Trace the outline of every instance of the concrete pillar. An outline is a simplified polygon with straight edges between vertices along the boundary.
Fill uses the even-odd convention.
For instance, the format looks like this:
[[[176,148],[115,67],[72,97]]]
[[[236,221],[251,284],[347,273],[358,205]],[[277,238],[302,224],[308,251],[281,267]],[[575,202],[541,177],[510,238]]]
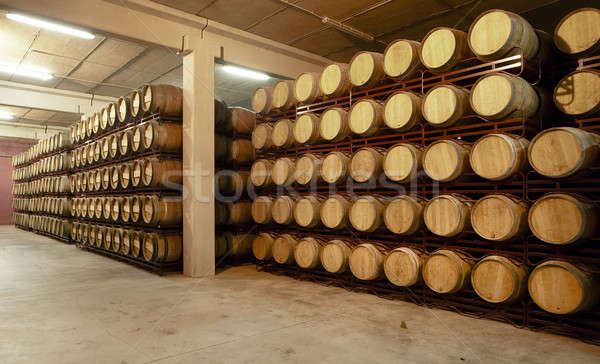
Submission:
[[[214,57],[209,51],[207,45],[191,39],[190,44],[193,52],[183,58],[183,87],[184,99],[183,122],[183,176],[184,194],[183,209],[184,213],[183,222],[183,266],[184,274],[191,277],[213,276],[215,272],[214,236],[215,232],[214,215],[214,65]]]

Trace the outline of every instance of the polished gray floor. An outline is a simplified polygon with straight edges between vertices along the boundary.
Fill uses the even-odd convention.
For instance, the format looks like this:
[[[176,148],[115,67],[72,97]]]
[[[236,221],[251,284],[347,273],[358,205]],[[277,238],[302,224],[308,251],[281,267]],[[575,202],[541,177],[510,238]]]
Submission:
[[[0,227],[0,363],[362,363],[600,363],[600,348],[568,338],[518,329],[506,324],[469,318],[441,310],[426,309],[409,303],[392,301],[260,272],[249,266],[230,269],[211,279],[191,279],[180,276],[160,277],[122,263],[75,248],[53,240],[9,227]]]

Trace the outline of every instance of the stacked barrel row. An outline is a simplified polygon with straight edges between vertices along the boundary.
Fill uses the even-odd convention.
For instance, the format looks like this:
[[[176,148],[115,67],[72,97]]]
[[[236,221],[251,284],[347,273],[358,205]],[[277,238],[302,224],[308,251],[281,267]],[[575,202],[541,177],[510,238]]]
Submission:
[[[13,167],[12,177],[13,181],[12,192],[14,197],[12,201],[13,217],[13,223],[18,226],[38,232],[58,237],[64,240],[68,239],[70,227],[70,214],[69,197],[70,193],[68,173],[71,167],[69,157],[69,153],[72,143],[69,133],[61,132],[42,140],[26,151],[13,157],[12,161]]]
[[[490,10],[477,17],[467,33],[447,28],[434,28],[422,41],[400,40],[391,43],[383,54],[359,51],[348,64],[330,64],[320,73],[303,73],[294,81],[281,81],[272,88],[259,88],[253,96],[253,109],[262,116],[251,136],[256,152],[248,186],[259,192],[251,207],[252,219],[262,227],[252,240],[255,258],[340,274],[349,270],[359,280],[369,281],[386,277],[394,285],[408,287],[423,281],[427,288],[442,295],[472,289],[486,302],[503,303],[531,298],[541,309],[554,314],[570,314],[595,308],[598,296],[593,288],[598,282],[597,271],[576,252],[589,246],[597,236],[598,207],[592,195],[582,196],[561,188],[528,199],[528,177],[534,173],[559,185],[577,186],[581,178],[593,177],[597,165],[600,137],[591,130],[570,126],[542,130],[540,126],[552,123],[559,113],[545,102],[546,88],[551,82],[545,72],[527,72],[528,67],[540,67],[553,56],[552,37],[535,29],[519,15],[501,10]],[[576,56],[593,55],[598,49],[598,9],[582,9],[566,16],[553,38],[558,49],[577,48]],[[582,83],[577,115],[589,117],[597,116],[600,94],[595,70],[593,80]],[[526,65],[516,73],[496,72],[485,63],[514,55],[513,61]],[[528,259],[528,242],[555,247],[544,259]],[[554,100],[558,108],[570,106],[567,90],[571,77],[556,88]],[[222,238],[219,242],[245,246],[239,251],[248,251],[247,239]],[[285,253],[276,253],[276,242],[286,247]],[[457,74],[464,75],[454,83],[445,81]],[[431,246],[446,246],[446,242],[454,248],[434,250]]]
[[[89,249],[104,251],[108,255],[142,263],[152,263],[152,267],[159,267],[165,264],[176,264],[181,258],[181,243],[182,204],[181,200],[182,166],[181,158],[182,150],[182,89],[167,85],[145,85],[130,94],[121,98],[115,103],[111,103],[72,126],[71,131],[75,144],[70,158],[73,165],[69,182],[73,197],[70,212],[75,220],[69,232],[72,240]]]

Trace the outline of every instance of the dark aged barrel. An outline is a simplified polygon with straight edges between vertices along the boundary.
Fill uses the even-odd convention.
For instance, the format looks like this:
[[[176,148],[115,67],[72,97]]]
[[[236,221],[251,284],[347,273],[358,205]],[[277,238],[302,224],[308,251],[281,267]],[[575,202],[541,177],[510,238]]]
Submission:
[[[182,129],[181,125],[172,123],[159,123],[155,121],[152,121],[147,123],[143,124],[143,146],[145,150],[159,151],[161,152],[176,153],[182,151]]]
[[[597,230],[598,226],[599,211],[597,205],[582,196],[574,194],[554,193],[549,193],[536,200],[529,210],[528,220],[529,226],[532,232],[536,237],[545,242],[550,244],[561,245],[569,244],[592,237]]]
[[[600,9],[594,8],[580,8],[564,16],[560,22],[556,27],[554,33],[554,42],[557,48],[562,52],[571,56],[575,57],[595,54],[600,48]]]
[[[470,215],[472,204],[468,199],[458,195],[440,195],[429,200],[424,209],[424,221],[429,231],[436,235],[446,237],[454,237],[471,228]]]
[[[539,307],[548,312],[555,314],[572,314],[578,312],[587,310],[593,307],[597,304],[599,295],[597,289],[599,283],[597,279],[593,274],[589,272],[589,268],[583,265],[576,265],[565,261],[557,260],[548,260],[535,267],[529,276],[528,285],[528,291],[533,300]]]
[[[183,103],[183,92],[181,88],[170,85],[151,85],[147,84],[142,86],[141,93],[142,98],[141,107],[145,114],[153,114],[157,113],[163,116],[177,117],[182,115]]]
[[[383,62],[383,54],[365,51],[361,51],[356,53],[350,62],[349,78],[353,86],[360,88],[370,88],[374,86],[384,77]]]
[[[336,239],[328,242],[326,244],[322,249],[320,257],[322,266],[330,273],[340,274],[346,272],[349,266],[349,260],[352,253],[351,245],[345,241]]]
[[[403,39],[398,39],[389,44],[384,52],[383,67],[385,73],[390,77],[400,80],[407,79],[416,74],[422,67],[419,56],[421,49],[421,43],[415,41]]]
[[[469,281],[472,265],[464,255],[456,251],[444,250],[437,250],[428,257],[423,268],[423,278],[426,285],[432,290],[438,293],[444,294],[449,293],[454,293],[460,291],[469,285]]]
[[[582,70],[571,73],[561,79],[554,90],[553,97],[555,104],[560,111],[568,115],[581,117],[590,116],[600,111],[600,72],[591,69],[589,70]]]
[[[528,167],[527,156],[527,150],[529,145],[529,141],[522,137],[516,135],[501,133],[495,133],[486,135],[477,140],[471,149],[470,158],[470,165],[474,172],[479,176],[486,179],[494,181],[500,181],[508,179],[522,172],[526,171]]]
[[[255,158],[255,151],[253,146],[250,140],[244,139],[234,139],[231,143],[231,159],[236,162],[242,164],[252,162]]]
[[[438,27],[430,31],[424,38],[421,43],[422,46],[420,56],[422,64],[433,72],[445,72],[452,69],[462,60],[473,56],[473,55],[467,44],[467,34],[459,30],[443,27]]]
[[[384,111],[383,115],[384,123],[390,128],[398,132],[410,130],[420,123],[422,119],[421,107],[422,103],[422,98],[414,93],[406,91],[398,91],[389,96],[384,105]]]
[[[471,274],[471,283],[473,288],[479,297],[488,302],[493,303],[509,303],[517,300],[524,295],[526,291],[527,275],[527,269],[521,264],[513,259],[496,255],[490,255],[479,261],[473,268]]]
[[[253,112],[244,108],[238,107],[230,107],[231,115],[231,121],[233,129],[238,133],[246,135],[250,135],[256,124],[256,114]]]
[[[503,58],[512,55],[522,53],[525,58],[529,59],[533,58],[537,55],[540,48],[540,42],[533,27],[523,18],[516,14],[503,10],[493,9],[480,14],[471,25],[469,30],[468,39],[470,48],[477,57],[485,61]]]
[[[349,65],[347,64],[333,63],[325,67],[322,72],[319,79],[319,87],[325,96],[332,98],[338,97],[347,94],[351,88],[351,84],[349,74]]]
[[[533,116],[538,111],[540,102],[538,94],[528,82],[521,78],[503,73],[494,73],[483,76],[477,80],[470,93],[470,104],[472,109],[479,115],[490,120],[497,120],[520,117],[529,118]]]
[[[320,74],[316,73],[306,72],[296,78],[294,85],[294,96],[297,101],[301,103],[308,104],[313,103],[324,95],[319,87],[319,80]]]
[[[471,211],[471,224],[476,233],[484,239],[495,241],[505,241],[513,238],[528,231],[527,219],[528,205],[529,204],[515,196],[506,194],[491,194],[483,197],[474,204]]]
[[[528,159],[530,164],[536,171],[543,176],[553,178],[563,178],[579,174],[594,166],[598,157],[599,149],[600,135],[596,134],[580,129],[568,127],[558,127],[545,130],[536,135],[530,143],[528,151]]]
[[[118,99],[117,104],[117,115],[118,125],[122,125],[130,122],[132,117],[131,106],[131,101],[128,97],[124,96]]]

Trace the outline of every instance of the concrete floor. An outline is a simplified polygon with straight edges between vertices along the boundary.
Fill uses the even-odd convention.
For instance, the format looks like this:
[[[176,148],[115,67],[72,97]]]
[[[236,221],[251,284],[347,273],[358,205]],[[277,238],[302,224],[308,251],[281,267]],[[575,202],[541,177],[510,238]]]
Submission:
[[[227,270],[213,279],[190,279],[179,276],[160,277],[122,263],[75,248],[53,240],[9,227],[0,227],[0,363],[202,363],[373,363],[600,363],[600,348],[568,338],[518,329],[506,324],[468,318],[441,310],[426,309],[409,303],[384,300],[376,297],[258,272],[252,267],[240,267]]]

